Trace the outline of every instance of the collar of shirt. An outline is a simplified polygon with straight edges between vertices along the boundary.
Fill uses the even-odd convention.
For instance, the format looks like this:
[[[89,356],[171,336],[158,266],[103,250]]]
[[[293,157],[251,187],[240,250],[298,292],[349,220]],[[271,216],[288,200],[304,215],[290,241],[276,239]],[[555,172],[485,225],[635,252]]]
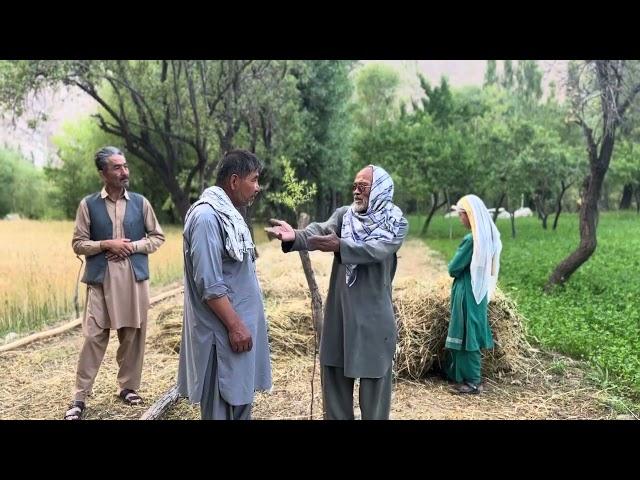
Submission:
[[[101,191],[101,198],[103,199],[107,197],[108,195],[108,194],[105,187],[103,187]],[[128,202],[129,198],[130,200],[128,192],[125,188],[124,191],[124,197]],[[122,198],[121,196],[120,198]]]

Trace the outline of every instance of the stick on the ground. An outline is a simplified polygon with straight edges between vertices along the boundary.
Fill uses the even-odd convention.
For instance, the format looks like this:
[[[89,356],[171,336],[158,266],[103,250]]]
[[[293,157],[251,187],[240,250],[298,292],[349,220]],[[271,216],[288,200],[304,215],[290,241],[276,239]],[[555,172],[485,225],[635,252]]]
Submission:
[[[155,420],[161,417],[168,409],[172,405],[177,402],[178,398],[178,391],[177,386],[174,385],[140,417],[140,420]]]

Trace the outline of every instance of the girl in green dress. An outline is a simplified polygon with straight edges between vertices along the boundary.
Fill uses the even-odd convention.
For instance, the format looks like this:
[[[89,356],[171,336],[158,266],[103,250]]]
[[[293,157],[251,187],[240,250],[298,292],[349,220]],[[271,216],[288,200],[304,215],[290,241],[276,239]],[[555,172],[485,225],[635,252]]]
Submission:
[[[495,289],[499,268],[499,260],[502,247],[499,233],[486,207],[480,198],[474,195],[466,195],[460,199],[454,208],[458,213],[462,224],[472,231],[464,237],[448,267],[449,275],[454,278],[451,293],[451,315],[446,343],[445,372],[448,378],[456,383],[456,392],[477,394],[482,391],[481,378],[481,349],[493,348],[493,339],[488,320],[488,303]]]

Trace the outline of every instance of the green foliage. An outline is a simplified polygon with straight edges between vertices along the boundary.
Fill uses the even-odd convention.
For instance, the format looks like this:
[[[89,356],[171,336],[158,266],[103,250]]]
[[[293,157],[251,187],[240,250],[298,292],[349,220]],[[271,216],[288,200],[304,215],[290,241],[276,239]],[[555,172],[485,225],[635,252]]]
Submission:
[[[52,185],[52,194],[53,206],[60,211],[63,218],[74,219],[79,202],[85,195],[101,190],[102,184],[94,160],[95,153],[104,146],[111,145],[124,150],[130,172],[130,189],[144,195],[152,204],[160,222],[164,224],[176,221],[170,198],[155,172],[135,155],[128,152],[121,144],[121,139],[100,129],[96,121],[89,117],[63,124],[60,133],[53,137],[53,143],[57,148],[62,164],[55,166],[51,165],[45,168],[46,174]]]
[[[401,74],[388,65],[373,63],[353,71],[353,61],[320,60],[306,61],[265,60],[177,61],[166,60],[146,61],[62,61],[0,61],[0,103],[20,113],[30,92],[64,83],[79,88],[103,103],[97,118],[101,131],[116,135],[111,143],[122,147],[135,168],[132,183],[168,211],[158,213],[166,219],[179,219],[203,188],[211,184],[218,158],[229,148],[250,148],[267,164],[261,180],[268,190],[281,190],[276,159],[283,154],[292,160],[295,171],[317,184],[314,213],[322,217],[347,200],[349,179],[360,167],[373,162],[392,170],[398,183],[399,200],[412,210],[427,210],[446,196],[452,201],[471,190],[495,202],[505,197],[503,205],[513,211],[524,194],[527,205],[553,213],[564,184],[574,185],[565,198],[574,199],[587,172],[585,146],[580,129],[568,120],[575,118],[576,105],[560,105],[551,95],[542,103],[542,72],[535,61],[502,62],[488,61],[484,88],[452,88],[444,77],[436,81],[420,77],[423,96],[401,111],[398,102]],[[632,176],[639,170],[632,146],[640,140],[631,110],[619,133],[629,145],[615,150],[611,177],[604,186],[609,197],[619,197],[621,190],[640,192]],[[91,182],[63,169],[55,179],[58,190],[57,205],[73,205],[78,195],[72,191]],[[588,76],[578,78],[579,64],[571,63],[572,88],[587,88],[594,79]],[[599,115],[597,101],[585,98],[583,115],[587,121]],[[264,217],[273,205],[258,201],[253,214]],[[70,216],[70,207],[64,206],[64,216]],[[66,189],[69,199],[60,198]]]
[[[50,188],[42,171],[34,166],[18,154],[9,150],[0,149],[0,189],[0,219],[9,213],[16,213],[28,218],[37,219],[49,216],[52,212],[48,205],[48,196],[50,192]]]
[[[60,166],[49,166],[44,169],[54,187],[52,200],[58,209],[59,207],[65,219],[74,219],[80,200],[87,195],[100,190],[102,184],[94,162],[94,154],[102,147],[108,145],[118,146],[118,141],[100,130],[95,122],[87,119],[76,122],[64,124],[60,133],[53,137],[53,143],[57,147],[59,156],[62,162]]]
[[[398,89],[400,85],[400,75],[393,67],[383,64],[373,63],[363,67],[357,71],[355,76],[356,100],[354,115],[356,125],[360,128],[366,130],[373,129],[385,121],[396,119],[400,112],[398,97]]]
[[[421,100],[421,107],[416,108],[417,112],[429,115],[438,126],[444,127],[453,123],[454,107],[454,101],[452,92],[448,84],[446,77],[442,77],[439,87],[432,87],[428,81],[423,75],[419,75],[420,83],[425,95]]]
[[[640,208],[640,146],[637,141],[633,141],[630,134],[620,139],[616,144],[611,163],[610,171],[607,178],[607,182],[608,190],[615,192],[616,197],[614,201],[618,200],[620,190],[626,188],[636,195],[637,208]]]
[[[140,191],[155,196],[154,203],[174,211],[173,218],[182,218],[190,204],[212,181],[218,161],[225,152],[234,148],[245,148],[255,152],[266,164],[261,181],[268,187],[280,188],[275,159],[282,155],[296,160],[295,168],[317,183],[316,210],[323,213],[340,201],[341,185],[347,182],[350,168],[349,144],[352,118],[348,109],[353,87],[349,74],[353,65],[352,61],[222,60],[175,60],[37,61],[0,61],[0,104],[20,114],[24,106],[23,102],[34,90],[63,84],[78,88],[101,104],[101,108],[95,117],[101,130],[120,140],[110,142],[122,149],[139,173],[131,178]],[[270,206],[258,201],[252,214],[265,215]]]
[[[349,110],[349,102],[353,93],[353,86],[349,76],[354,62],[346,61],[326,60],[328,61],[307,61],[302,64],[305,69],[305,75],[300,77],[297,87],[300,101],[299,110],[299,122],[288,129],[300,132],[304,141],[296,148],[288,148],[279,150],[287,157],[296,160],[294,168],[317,185],[314,209],[317,217],[326,217],[343,202],[344,187],[349,183],[351,171],[350,145],[352,134],[352,121]]]
[[[487,67],[485,73],[484,82],[484,86],[493,85],[497,84],[498,80],[496,60],[487,60]]]
[[[153,171],[169,195],[179,217],[183,217],[192,199],[210,183],[218,161],[224,152],[234,148],[245,148],[255,151],[261,147],[268,154],[278,142],[274,137],[280,133],[289,99],[297,95],[287,60],[170,60],[34,61],[3,61],[0,79],[0,103],[20,113],[24,101],[31,92],[45,86],[57,87],[61,84],[77,87],[96,100],[103,108],[96,116],[101,129],[120,138],[123,150],[138,157]]]
[[[283,170],[284,174],[282,181],[285,190],[277,192],[271,192],[267,194],[267,198],[274,203],[284,205],[295,213],[298,213],[300,207],[313,198],[316,193],[316,187],[315,183],[310,183],[306,180],[299,180],[296,178],[295,171],[289,159],[285,157],[280,157],[280,164]]]

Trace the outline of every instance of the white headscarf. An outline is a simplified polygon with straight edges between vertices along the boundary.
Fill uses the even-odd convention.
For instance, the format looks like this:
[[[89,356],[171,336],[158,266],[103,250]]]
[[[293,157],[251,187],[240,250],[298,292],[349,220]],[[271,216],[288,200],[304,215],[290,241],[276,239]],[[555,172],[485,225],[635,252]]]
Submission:
[[[225,234],[225,248],[230,257],[237,261],[242,262],[245,253],[249,252],[254,257],[255,246],[252,240],[250,231],[243,217],[233,204],[224,190],[217,186],[213,186],[204,190],[199,200],[192,205],[185,218],[185,220],[196,206],[205,203],[211,205],[213,209],[217,211],[222,221]]]
[[[486,294],[489,302],[496,287],[500,264],[500,257],[502,246],[499,232],[482,200],[475,195],[466,195],[457,202],[457,208],[466,212],[470,222],[473,239],[473,253],[470,268],[472,289],[476,303],[480,304]]]
[[[343,216],[341,232],[341,238],[348,238],[358,242],[364,242],[381,239],[389,240],[397,236],[401,226],[407,222],[403,217],[401,209],[392,203],[394,188],[393,181],[388,173],[381,167],[370,165],[373,169],[373,178],[367,211],[363,213],[357,213],[352,205]],[[346,264],[346,282],[349,287],[355,283],[357,276],[357,264]]]

